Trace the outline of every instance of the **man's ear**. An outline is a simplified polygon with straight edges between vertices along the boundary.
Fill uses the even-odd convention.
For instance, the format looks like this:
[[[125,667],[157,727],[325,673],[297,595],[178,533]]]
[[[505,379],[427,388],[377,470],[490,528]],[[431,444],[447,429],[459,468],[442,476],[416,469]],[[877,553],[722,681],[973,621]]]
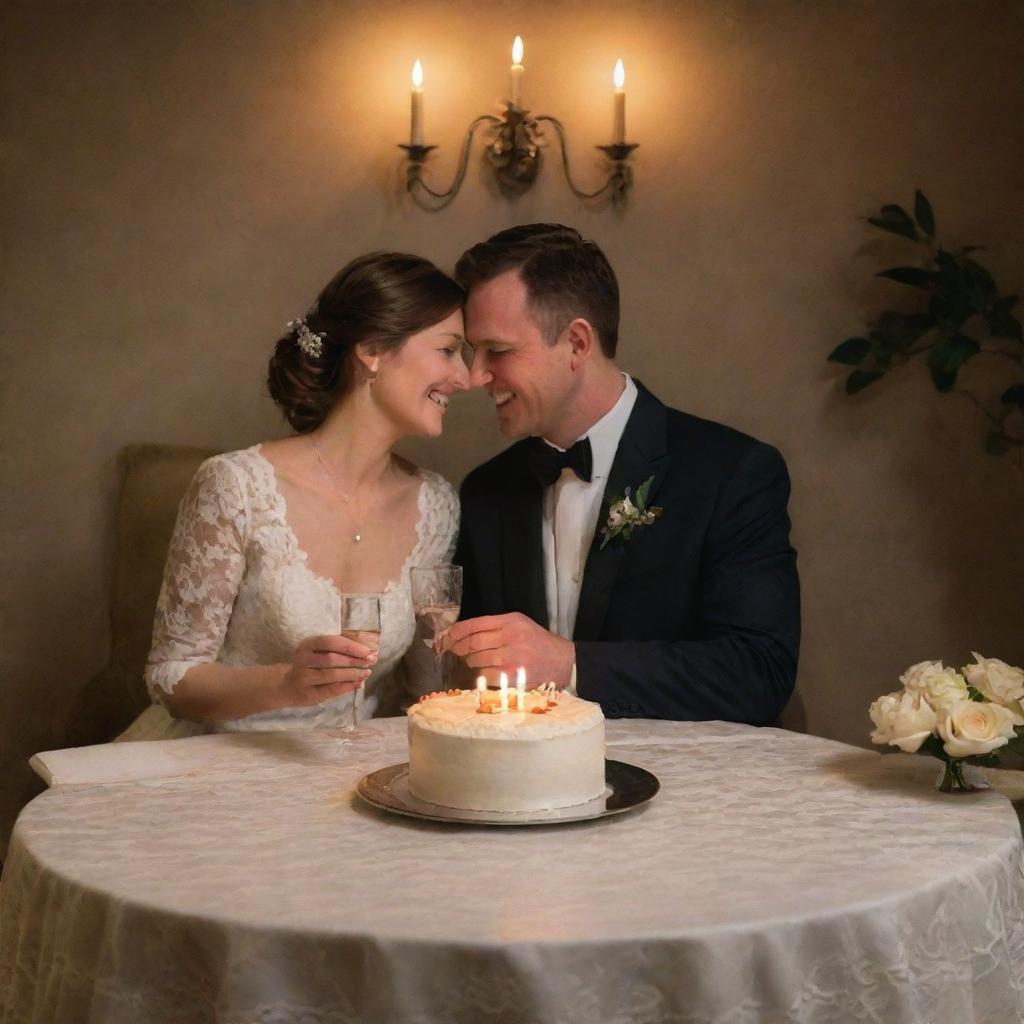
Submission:
[[[576,318],[566,328],[568,341],[570,346],[570,363],[572,371],[578,370],[592,357],[598,342],[596,333],[590,322],[583,318]]]

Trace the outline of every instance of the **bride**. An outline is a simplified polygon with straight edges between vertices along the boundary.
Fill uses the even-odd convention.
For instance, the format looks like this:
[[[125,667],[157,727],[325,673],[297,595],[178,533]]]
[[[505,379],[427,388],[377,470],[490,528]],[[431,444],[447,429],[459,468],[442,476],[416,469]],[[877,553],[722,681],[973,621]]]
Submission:
[[[397,711],[401,686],[396,668],[415,635],[409,569],[451,561],[458,524],[458,501],[453,487],[438,474],[415,467],[391,451],[398,439],[412,435],[439,436],[450,395],[469,386],[463,357],[462,289],[428,261],[404,254],[374,253],[352,261],[329,282],[308,315],[278,341],[269,366],[269,391],[296,434],[214,457],[202,464],[182,501],[169,550],[145,680],[154,703],[120,739],[168,738],[213,729],[220,731],[343,725],[351,720],[356,691],[362,688],[361,717]],[[380,594],[381,634],[378,652],[338,634],[341,598],[348,593]]]

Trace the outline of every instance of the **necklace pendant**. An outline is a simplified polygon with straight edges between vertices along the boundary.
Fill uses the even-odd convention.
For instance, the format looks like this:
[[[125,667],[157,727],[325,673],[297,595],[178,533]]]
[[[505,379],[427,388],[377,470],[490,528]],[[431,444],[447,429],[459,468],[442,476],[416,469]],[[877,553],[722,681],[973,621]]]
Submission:
[[[357,533],[353,535],[353,540],[357,543],[361,541],[361,533]]]

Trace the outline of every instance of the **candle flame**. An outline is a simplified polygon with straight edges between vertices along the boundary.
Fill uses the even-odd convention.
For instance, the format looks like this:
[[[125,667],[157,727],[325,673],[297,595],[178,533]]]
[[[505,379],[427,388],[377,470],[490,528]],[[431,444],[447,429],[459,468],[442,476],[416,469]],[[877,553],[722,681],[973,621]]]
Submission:
[[[512,49],[512,59],[514,64],[518,65],[522,63],[524,48],[523,41],[521,37],[517,35],[515,38]]]
[[[624,88],[625,75],[623,62],[620,57],[617,61],[614,70],[614,76],[613,76],[615,88],[620,89]]]
[[[423,79],[423,70],[421,62],[418,58],[413,65],[412,74],[412,83],[413,87],[418,89],[422,87]]]

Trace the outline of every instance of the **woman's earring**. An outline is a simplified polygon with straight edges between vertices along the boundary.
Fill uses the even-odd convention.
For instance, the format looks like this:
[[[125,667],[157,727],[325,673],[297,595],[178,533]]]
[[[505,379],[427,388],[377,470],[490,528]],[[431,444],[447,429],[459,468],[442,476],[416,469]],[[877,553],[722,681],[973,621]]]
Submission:
[[[368,374],[368,381],[367,379],[368,386],[372,386],[376,381],[378,377],[378,371],[370,370]]]

